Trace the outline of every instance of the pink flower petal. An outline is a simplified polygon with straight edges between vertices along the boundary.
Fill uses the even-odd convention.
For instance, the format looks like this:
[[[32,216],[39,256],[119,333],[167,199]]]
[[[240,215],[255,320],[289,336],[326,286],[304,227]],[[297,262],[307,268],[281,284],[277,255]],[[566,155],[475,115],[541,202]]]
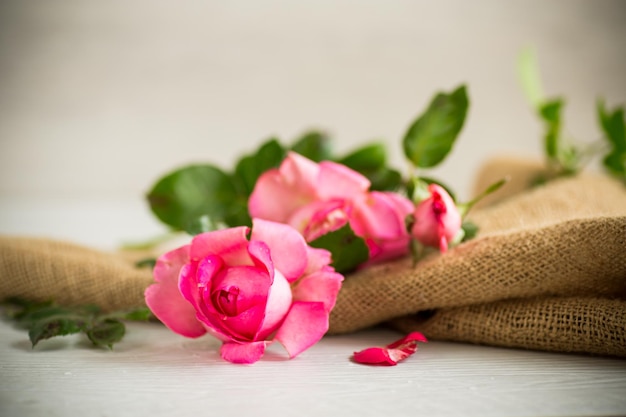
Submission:
[[[319,169],[318,165],[296,153],[290,152],[281,165],[279,169],[270,170],[261,175],[257,181],[248,201],[249,216],[285,223],[294,211],[301,206],[316,199],[316,180]]]
[[[330,312],[334,306],[344,278],[342,275],[333,271],[320,270],[302,278],[294,285],[293,292],[293,298],[295,301],[318,302],[323,302],[326,311]]]
[[[328,270],[334,271],[334,269],[328,265],[332,262],[332,257],[330,251],[324,249],[314,248],[307,245],[307,260],[308,258],[307,266],[305,270],[304,275],[308,275],[323,269]]]
[[[210,286],[205,293],[205,303],[213,305],[218,313],[226,316],[233,317],[259,304],[265,307],[272,280],[265,269],[258,268],[250,266],[237,266],[235,267],[227,268],[220,272],[212,281]]]
[[[227,332],[223,327],[223,322],[217,318],[217,313],[213,306],[204,302],[203,297],[204,293],[210,289],[210,281],[222,265],[221,259],[216,256],[208,256],[199,263],[192,263],[184,265],[179,276],[178,285],[179,290],[183,297],[194,307],[196,319],[200,322],[204,324],[207,330],[227,334]]]
[[[264,320],[268,294],[271,285],[271,281],[266,271],[250,266],[227,268],[215,277],[211,285],[204,294],[204,305],[213,307],[205,314],[211,326],[239,341],[252,341],[260,329]]]
[[[189,252],[189,246],[184,246],[161,256],[158,260],[154,270],[154,274],[156,283],[149,286],[145,291],[145,300],[147,305],[157,318],[173,331],[187,337],[198,337],[206,333],[204,326],[197,320],[195,307],[185,299],[179,290],[178,283],[178,275],[185,262],[188,262]]]
[[[401,236],[408,235],[405,224],[405,219],[413,210],[413,206],[409,200],[401,199],[400,196],[392,197],[394,193],[372,192],[365,198],[356,200],[350,223],[356,235],[369,237],[375,240],[386,239],[396,239]]]
[[[217,255],[221,257],[224,262],[229,265],[251,265],[252,263],[247,251],[248,242],[247,237],[249,230],[247,227],[243,226],[209,232],[200,234],[194,237],[192,241],[190,255],[191,259],[197,261],[209,255]]]
[[[424,335],[418,332],[414,332],[384,347],[376,347],[368,348],[358,352],[355,352],[353,358],[355,362],[363,364],[392,366],[405,359],[416,352],[418,348],[417,342],[428,342]]]
[[[293,180],[288,183],[298,188],[298,191],[308,195],[314,195],[317,188],[317,181],[320,168],[318,164],[311,160],[291,150],[279,168],[281,174],[283,177]]]
[[[409,254],[410,235],[406,235],[394,240],[386,240],[377,242],[371,239],[365,240],[370,252],[370,259],[359,267],[361,268],[369,266],[373,264],[381,263],[390,260]]]
[[[278,331],[275,337],[286,349],[291,359],[301,353],[319,341],[328,330],[329,322],[329,314],[326,310],[323,303],[319,302],[304,302],[296,301],[293,304],[282,325]]]
[[[255,338],[256,340],[265,339],[272,333],[273,333],[282,322],[291,307],[293,297],[291,288],[289,283],[280,271],[276,271],[272,285],[269,290],[269,295],[267,300],[265,317],[261,328]]]
[[[223,265],[221,258],[217,256],[207,256],[198,263],[193,263],[185,265],[181,270],[178,281],[179,289],[184,298],[188,301],[198,310],[202,300],[201,289],[210,287],[212,278],[219,272]]]
[[[317,193],[321,199],[330,199],[335,198],[352,199],[366,192],[370,186],[370,181],[365,177],[359,173],[341,164],[329,161],[322,161],[319,165],[320,169],[317,184]]]
[[[293,216],[289,219],[289,224],[298,226],[296,228],[301,232],[307,242],[311,242],[316,239],[328,233],[339,229],[348,223],[351,209],[343,199],[335,199],[328,201],[319,201],[308,204],[295,212]]]
[[[226,342],[221,346],[220,351],[221,357],[225,360],[234,363],[247,364],[251,364],[256,362],[263,356],[268,342],[264,341],[257,341],[259,342],[244,343]]]
[[[275,279],[274,278],[275,268],[271,256],[270,249],[266,243],[261,241],[255,240],[251,240],[248,246],[248,252],[256,268],[264,269],[268,274],[271,280]]]
[[[307,246],[302,236],[294,229],[290,226],[283,224],[254,218],[253,223],[251,241],[257,240],[265,243],[269,248],[274,267],[282,273],[289,282],[293,282],[302,275],[307,265]]]

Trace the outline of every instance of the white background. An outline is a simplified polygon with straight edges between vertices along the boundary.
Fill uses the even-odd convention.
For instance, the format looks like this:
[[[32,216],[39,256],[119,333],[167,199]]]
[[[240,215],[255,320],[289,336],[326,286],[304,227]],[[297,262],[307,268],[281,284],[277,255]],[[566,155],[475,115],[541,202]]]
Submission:
[[[143,205],[143,195],[161,174],[190,162],[209,162],[230,169],[235,158],[274,134],[288,143],[308,128],[321,128],[333,135],[336,150],[346,151],[365,141],[386,140],[395,167],[405,169],[399,141],[413,118],[422,111],[437,90],[451,90],[462,82],[468,85],[471,103],[468,120],[454,151],[439,170],[429,172],[452,185],[461,196],[467,195],[476,169],[489,156],[505,153],[541,157],[541,125],[527,104],[516,75],[516,60],[523,46],[532,45],[537,49],[546,94],[566,96],[566,128],[583,143],[597,138],[595,99],[603,95],[611,106],[626,103],[626,3],[617,1],[406,1],[183,1],[125,0],[103,1],[35,1],[1,0],[0,5],[0,199],[4,202],[21,198],[133,199]]]

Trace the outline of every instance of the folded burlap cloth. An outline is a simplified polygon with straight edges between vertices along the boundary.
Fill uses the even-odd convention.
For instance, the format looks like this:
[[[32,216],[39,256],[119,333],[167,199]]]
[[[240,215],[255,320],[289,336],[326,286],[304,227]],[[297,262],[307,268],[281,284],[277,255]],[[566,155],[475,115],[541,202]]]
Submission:
[[[480,228],[478,236],[442,254],[432,254],[413,267],[411,259],[407,258],[364,269],[346,277],[331,317],[330,334],[347,333],[385,322],[402,331],[421,331],[431,340],[445,340],[552,351],[586,353],[626,357],[626,186],[602,175],[587,174],[552,181],[541,187],[528,189],[528,181],[541,170],[541,165],[506,159],[496,159],[481,170],[476,187],[478,191],[509,173],[513,179],[506,187],[472,211],[470,217]],[[67,243],[41,239],[2,237],[0,241],[0,298],[15,296],[39,300],[55,299],[58,303],[77,304],[94,303],[109,311],[143,305],[143,290],[153,280],[149,270],[137,269],[127,256],[105,253]]]

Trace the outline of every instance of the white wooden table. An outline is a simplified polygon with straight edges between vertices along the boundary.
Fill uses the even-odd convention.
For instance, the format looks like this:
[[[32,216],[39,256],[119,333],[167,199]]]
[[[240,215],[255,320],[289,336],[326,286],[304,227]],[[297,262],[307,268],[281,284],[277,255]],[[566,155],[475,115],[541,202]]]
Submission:
[[[292,361],[285,360],[279,345],[273,345],[261,361],[253,365],[235,365],[222,361],[217,352],[220,343],[209,337],[191,340],[172,333],[157,323],[130,323],[124,340],[111,351],[91,347],[87,339],[77,335],[45,341],[32,350],[26,332],[14,329],[11,323],[2,320],[0,324],[0,417],[58,416],[239,416],[417,416],[591,416],[626,415],[626,360],[539,352],[437,342],[422,344],[417,354],[394,367],[371,367],[350,362],[351,353],[366,347],[386,344],[398,338],[400,334],[384,329],[372,329],[348,335],[329,336]],[[0,199],[0,233],[56,237],[107,249],[124,240],[145,237],[159,230],[140,201],[33,201]]]

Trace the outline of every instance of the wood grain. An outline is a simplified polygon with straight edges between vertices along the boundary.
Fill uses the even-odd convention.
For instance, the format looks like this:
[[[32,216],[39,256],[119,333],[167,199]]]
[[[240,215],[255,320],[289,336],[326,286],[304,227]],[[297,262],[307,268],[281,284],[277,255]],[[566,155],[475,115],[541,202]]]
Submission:
[[[157,324],[129,324],[127,337],[112,351],[92,348],[80,335],[45,341],[31,350],[26,333],[3,321],[0,325],[0,416],[135,416],[216,415],[223,416],[278,415],[320,416],[324,415],[373,416],[387,415],[552,416],[622,415],[626,414],[626,361],[617,359],[555,354],[436,342],[421,345],[417,354],[395,367],[373,367],[356,364],[350,361],[351,352],[370,346],[386,344],[398,337],[397,333],[384,329],[374,329],[349,335],[329,336],[294,360],[288,361],[279,345],[273,345],[261,361],[251,366],[230,364],[222,361],[217,352],[220,343],[211,338],[186,339]]]

